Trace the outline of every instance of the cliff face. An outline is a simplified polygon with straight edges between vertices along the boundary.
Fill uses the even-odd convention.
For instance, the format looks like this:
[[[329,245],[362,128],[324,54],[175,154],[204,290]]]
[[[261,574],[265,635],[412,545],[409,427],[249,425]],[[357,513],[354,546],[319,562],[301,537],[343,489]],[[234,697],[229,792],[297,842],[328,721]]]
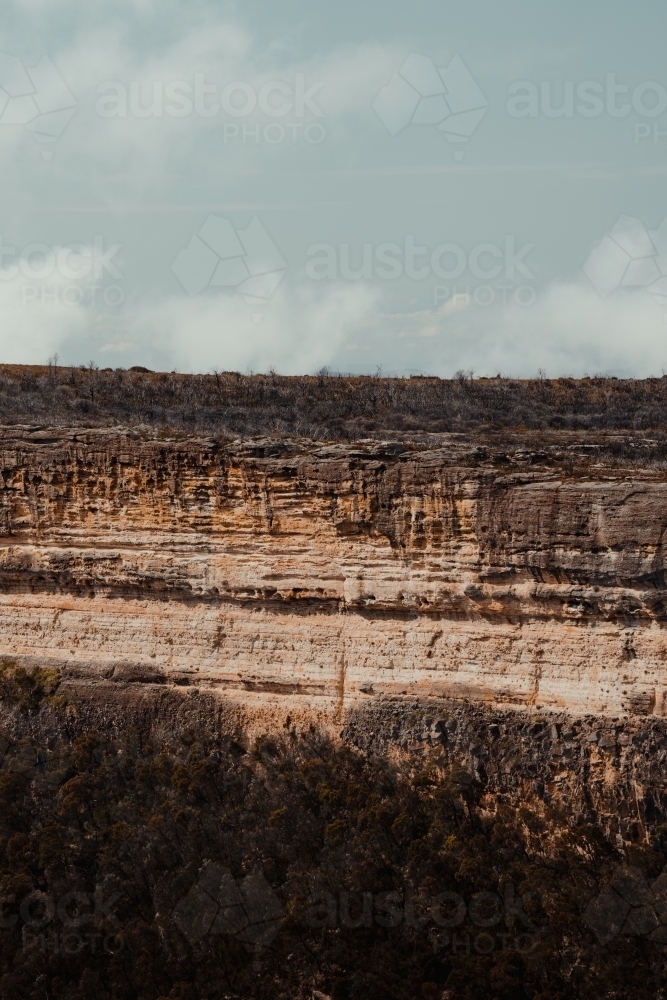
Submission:
[[[408,443],[315,446],[296,441],[235,443],[189,438],[178,440],[126,432],[5,428],[2,433],[0,512],[0,656],[31,664],[58,666],[69,684],[162,683],[218,690],[246,705],[284,714],[301,710],[340,722],[344,712],[379,697],[453,698],[591,714],[667,714],[667,614],[663,540],[667,518],[667,483],[661,474],[585,463],[568,472],[550,454],[493,455],[445,435],[413,449]]]

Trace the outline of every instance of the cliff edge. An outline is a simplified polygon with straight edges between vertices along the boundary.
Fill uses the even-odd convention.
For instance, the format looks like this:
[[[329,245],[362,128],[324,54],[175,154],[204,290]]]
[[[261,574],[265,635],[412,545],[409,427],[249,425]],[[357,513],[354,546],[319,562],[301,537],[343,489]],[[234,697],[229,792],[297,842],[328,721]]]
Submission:
[[[514,440],[497,450],[462,433],[409,434],[337,442],[273,436],[237,439],[142,426],[119,428],[49,427],[13,424],[1,430],[0,539],[0,655],[25,665],[58,667],[66,686],[164,685],[218,692],[264,714],[305,714],[339,725],[348,711],[384,699],[454,699],[514,708],[615,716],[667,714],[667,648],[664,536],[667,519],[667,476],[662,464],[623,463],[576,434]]]

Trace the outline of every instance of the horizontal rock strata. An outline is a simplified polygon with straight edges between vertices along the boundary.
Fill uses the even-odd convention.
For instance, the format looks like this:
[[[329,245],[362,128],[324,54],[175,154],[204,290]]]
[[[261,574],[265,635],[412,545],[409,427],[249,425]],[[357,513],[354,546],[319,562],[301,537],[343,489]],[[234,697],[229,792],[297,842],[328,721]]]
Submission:
[[[667,484],[660,470],[641,473],[596,464],[571,470],[540,455],[493,456],[444,434],[417,447],[401,442],[321,445],[300,441],[233,442],[103,430],[3,429],[0,499],[0,655],[23,663],[58,666],[71,684],[163,684],[212,690],[277,713],[289,706],[340,721],[344,713],[373,699],[404,697],[480,700],[495,705],[602,715],[667,714],[667,621],[663,539],[667,520]]]

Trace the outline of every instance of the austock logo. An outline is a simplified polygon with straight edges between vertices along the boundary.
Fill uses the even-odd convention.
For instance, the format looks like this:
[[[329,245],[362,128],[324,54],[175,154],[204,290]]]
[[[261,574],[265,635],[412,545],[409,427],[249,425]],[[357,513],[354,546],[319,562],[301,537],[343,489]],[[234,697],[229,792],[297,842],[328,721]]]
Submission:
[[[505,883],[501,894],[485,891],[476,893],[466,900],[459,893],[447,891],[430,896],[407,884],[403,892],[394,891],[373,893],[367,892],[352,894],[347,891],[321,894],[312,899],[305,915],[306,924],[314,928],[344,928],[350,930],[375,926],[390,928],[401,926],[418,930],[428,930],[433,952],[490,954],[495,951],[514,950],[526,955],[537,946],[538,930],[524,908],[524,898],[515,895],[513,883]]]
[[[36,947],[45,954],[60,955],[75,955],[87,950],[92,954],[116,954],[122,950],[124,943],[121,934],[122,926],[114,911],[114,907],[120,898],[119,892],[107,896],[99,887],[93,894],[76,890],[67,892],[56,899],[51,895],[40,890],[34,890],[18,901],[14,895],[0,897],[0,930],[10,930],[21,926],[23,948]]]
[[[106,245],[103,234],[95,234],[89,245],[73,244],[64,246],[35,243],[19,248],[5,244],[4,239],[0,234],[0,283],[17,281],[20,286],[23,306],[33,303],[45,305],[98,305],[102,303],[110,307],[120,306],[124,300],[124,290],[120,284],[109,284],[109,279],[123,280],[123,275],[115,258],[124,248],[119,244]]]
[[[238,292],[248,305],[265,305],[274,293],[286,270],[287,264],[259,219],[255,216],[245,229],[235,229],[229,220],[215,215],[209,215],[205,222],[183,250],[179,252],[172,266],[172,270],[187,293],[193,298],[208,288]]]
[[[458,146],[454,154],[456,161],[463,158],[463,147],[478,126],[488,107],[488,101],[457,54],[447,67],[437,68],[429,57],[412,53],[377,96],[373,108],[390,133],[394,136],[409,125],[424,125],[436,127],[449,142]]]
[[[619,934],[644,937],[660,945],[667,946],[667,869],[650,885],[640,869],[630,866],[617,868],[611,880],[587,906],[584,916],[585,922],[594,933],[599,943],[604,946],[610,944]]]
[[[236,80],[219,89],[215,83],[207,83],[203,73],[195,73],[194,83],[183,80],[159,81],[131,81],[127,84],[117,81],[107,81],[100,85],[95,110],[102,119],[134,117],[140,119],[169,117],[179,119],[193,115],[205,120],[215,119],[221,112],[228,120],[223,121],[223,140],[225,144],[237,139],[243,143],[276,145],[286,141],[294,144],[303,139],[311,145],[318,145],[326,139],[326,130],[319,120],[325,114],[314,99],[324,85],[323,81],[308,82],[304,74],[296,73],[293,83],[275,80],[259,84]],[[240,119],[253,119],[238,123]],[[254,121],[257,115],[261,122]]]
[[[272,943],[285,917],[282,905],[259,869],[255,868],[239,885],[228,869],[213,863],[207,866],[198,880],[176,906],[173,916],[175,923],[191,945],[197,944],[209,934],[230,934],[235,936],[250,953],[258,954]]]
[[[434,952],[452,950],[488,954],[496,950],[515,950],[525,955],[537,946],[537,928],[524,909],[524,900],[515,894],[513,884],[506,883],[502,896],[491,892],[478,892],[467,901],[456,892],[444,892],[432,897],[416,891],[408,884],[403,892],[326,892],[311,896],[300,917],[309,928],[323,930],[354,930],[373,927],[393,928],[401,925],[419,931],[430,928],[429,935]],[[198,945],[210,935],[233,935],[256,957],[272,943],[286,918],[286,912],[280,900],[257,867],[239,884],[228,869],[211,862],[173,910],[174,923],[192,946]],[[471,926],[467,931],[460,926],[467,920]]]
[[[51,146],[57,141],[76,110],[76,102],[50,58],[45,55],[33,69],[26,68],[16,56],[0,52],[0,125],[24,126],[45,147],[42,152],[43,158],[48,161],[52,155]]]
[[[654,296],[656,302],[663,308],[667,308],[667,217],[657,230],[648,230],[639,219],[622,215],[598,245],[590,253],[583,266],[584,272],[599,295],[604,298],[621,288],[647,291]]]

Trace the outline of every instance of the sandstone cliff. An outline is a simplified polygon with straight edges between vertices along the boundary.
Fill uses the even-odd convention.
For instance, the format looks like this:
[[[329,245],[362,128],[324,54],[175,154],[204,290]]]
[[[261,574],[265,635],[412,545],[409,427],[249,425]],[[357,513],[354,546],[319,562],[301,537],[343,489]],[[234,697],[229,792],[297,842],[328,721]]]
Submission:
[[[667,645],[663,538],[667,521],[667,484],[663,470],[611,465],[576,443],[493,453],[455,434],[341,445],[294,440],[231,441],[170,435],[152,430],[50,429],[25,426],[3,428],[0,499],[0,655],[31,665],[58,666],[66,683],[76,685],[163,684],[217,691],[264,712],[306,712],[339,725],[347,711],[387,697],[467,699],[501,706],[611,715],[667,713]]]

